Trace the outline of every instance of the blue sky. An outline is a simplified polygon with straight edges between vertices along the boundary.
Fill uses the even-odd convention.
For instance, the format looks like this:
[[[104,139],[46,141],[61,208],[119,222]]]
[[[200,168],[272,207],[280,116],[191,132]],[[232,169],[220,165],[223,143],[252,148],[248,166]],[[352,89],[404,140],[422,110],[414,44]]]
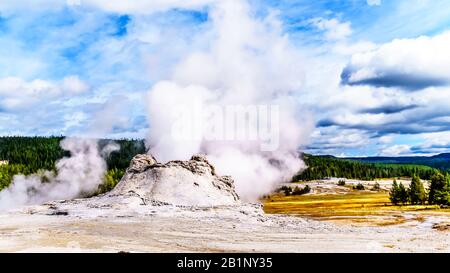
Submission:
[[[299,90],[298,101],[314,118],[316,125],[308,142],[301,148],[309,152],[345,156],[386,155],[426,155],[450,151],[450,51],[445,49],[450,46],[450,6],[446,0],[356,0],[278,1],[248,0],[251,10],[251,18],[257,22],[274,15],[281,24],[282,33],[302,56],[305,62],[297,64],[303,68],[304,85]],[[5,0],[0,3],[0,135],[77,135],[93,127],[92,122],[106,106],[119,105],[118,110],[103,117],[110,137],[145,137],[149,129],[145,99],[146,93],[156,82],[170,78],[177,63],[188,54],[208,47],[211,28],[211,15],[218,1],[211,0],[163,1],[129,1],[83,0],[58,1],[54,0]]]

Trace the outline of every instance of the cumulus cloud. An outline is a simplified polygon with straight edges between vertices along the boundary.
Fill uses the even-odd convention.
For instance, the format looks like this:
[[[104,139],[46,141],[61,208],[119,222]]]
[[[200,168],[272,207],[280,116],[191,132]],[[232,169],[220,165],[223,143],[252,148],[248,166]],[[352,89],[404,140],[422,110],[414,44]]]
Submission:
[[[423,139],[423,141],[412,144],[410,149],[412,153],[419,155],[433,155],[443,153],[448,153],[450,150],[450,131],[445,131],[441,132],[424,133],[419,135],[420,139]]]
[[[343,71],[341,75],[342,83],[348,85],[369,85],[377,87],[400,88],[406,90],[418,90],[430,87],[447,86],[450,82],[450,54],[447,46],[450,42],[450,32],[446,32],[432,37],[423,36],[413,39],[398,39],[380,46],[376,49],[366,52],[353,55],[350,62]]]
[[[111,97],[118,95],[133,99],[133,107],[123,114],[128,117],[142,115],[145,111],[141,93],[154,81],[165,76],[180,53],[190,48],[185,41],[195,36],[198,29],[192,25],[189,12],[176,11],[146,16],[137,16],[123,24],[121,16],[103,12],[98,9],[84,9],[83,6],[75,9],[51,10],[40,11],[40,5],[34,8],[33,4],[18,10],[13,17],[1,10],[0,61],[0,114],[2,118],[0,129],[4,134],[51,135],[72,134],[84,131],[97,108]],[[144,137],[142,128],[148,125],[144,121],[137,130],[134,124],[129,124],[128,130],[135,130],[126,132],[122,122],[117,119],[119,126],[114,126],[111,135],[119,138],[123,136]],[[126,29],[125,34],[117,35],[118,29]],[[12,5],[16,2],[5,3],[1,1],[0,5]],[[25,0],[15,4],[26,4]],[[47,2],[41,1],[42,6]],[[127,133],[121,135],[120,131]]]
[[[414,95],[400,90],[394,89],[363,87],[349,87],[334,95],[328,101],[328,105],[335,103],[340,104],[329,111],[328,115],[319,121],[319,126],[324,127],[333,127],[362,130],[378,136],[390,134],[416,134],[446,131],[450,129],[450,111],[446,105],[450,97],[450,89],[445,87],[437,88],[430,88],[415,92]]]
[[[68,76],[59,81],[50,81],[38,79],[30,81],[26,81],[20,78],[14,77],[0,78],[0,109],[4,111],[15,111],[27,108],[37,104],[42,104],[47,102],[47,100],[64,97],[68,97],[84,93],[89,90],[89,86],[76,76]]]
[[[339,134],[335,132],[337,131],[330,128],[323,130],[316,130],[312,135],[313,142],[305,147],[309,150],[314,153],[335,153],[340,150],[345,149],[357,149],[369,144],[369,137],[358,130],[350,129],[345,129],[339,130]]]
[[[124,116],[131,117],[105,127],[112,128],[114,137],[128,136],[142,137],[147,127],[142,93],[161,79],[168,79],[183,89],[192,84],[214,90],[233,80],[230,70],[245,76],[235,82],[260,82],[256,88],[269,98],[274,92],[266,93],[265,89],[294,90],[300,83],[305,91],[294,98],[306,104],[314,111],[320,126],[313,135],[311,147],[318,151],[322,148],[337,154],[344,150],[357,151],[374,143],[384,143],[384,136],[411,134],[424,137],[424,131],[431,134],[450,129],[448,102],[449,55],[445,47],[449,42],[448,33],[411,39],[401,39],[385,42],[393,37],[410,37],[424,33],[434,33],[438,26],[447,20],[450,9],[446,8],[444,1],[398,1],[382,13],[376,23],[368,17],[363,37],[353,16],[344,11],[338,14],[330,5],[330,11],[323,11],[321,3],[301,4],[302,24],[295,24],[295,31],[288,33],[280,31],[290,27],[289,16],[299,11],[289,3],[273,4],[250,1],[259,8],[280,8],[280,20],[263,19],[267,29],[274,29],[275,39],[282,50],[284,42],[305,58],[292,57],[290,62],[285,60],[282,53],[273,53],[270,60],[280,59],[276,62],[267,62],[269,58],[247,59],[247,55],[222,55],[229,61],[226,68],[216,64],[225,62],[212,57],[220,54],[206,50],[217,37],[217,32],[212,31],[214,5],[225,1],[199,0],[114,1],[98,0],[19,0],[0,2],[2,33],[0,39],[0,131],[9,134],[68,134],[83,131],[95,112],[113,96],[122,95],[132,100],[132,107]],[[264,32],[248,32],[248,26],[255,26],[253,20],[248,24],[237,19],[233,27],[222,29],[238,39],[241,32],[260,44],[273,43]],[[257,46],[254,55],[268,55],[264,47]],[[236,92],[235,97],[251,100],[245,92]],[[383,1],[367,0],[368,5],[379,5]],[[362,37],[376,38],[373,42],[357,39]],[[255,42],[248,42],[244,47],[253,49]],[[260,73],[261,66],[271,73]],[[63,79],[60,75],[79,75]],[[270,18],[278,14],[269,10]],[[282,84],[271,79],[284,79]],[[224,48],[237,45],[225,43]],[[361,0],[362,9],[367,2]]]
[[[428,143],[430,136],[450,131],[450,112],[447,107],[450,99],[450,87],[446,85],[450,78],[450,68],[447,60],[450,56],[445,47],[450,36],[447,31],[435,36],[396,40],[378,45],[371,49],[352,54],[350,62],[343,62],[343,73],[341,69],[341,84],[333,85],[332,73],[327,73],[331,79],[318,88],[314,88],[325,100],[318,98],[312,99],[318,112],[322,111],[318,116],[318,127],[313,137],[311,146],[314,151],[337,154],[343,150],[365,154],[364,147],[372,147],[371,154],[397,155],[426,154],[433,152],[437,153],[446,151],[446,143],[437,140],[432,143]],[[341,135],[350,131],[368,141],[364,145],[352,147],[345,141],[337,139],[334,135]],[[406,135],[414,136],[414,142],[387,146],[392,140]],[[328,62],[334,63],[336,59]]]
[[[346,38],[352,34],[351,23],[349,22],[342,22],[335,18],[330,19],[320,18],[315,18],[311,20],[311,23],[320,30],[324,32],[324,35],[326,39],[331,40],[341,40]]]
[[[89,86],[77,76],[68,76],[64,78],[63,79],[60,84],[61,85],[61,89],[62,91],[67,93],[70,95],[75,95],[82,94],[89,90]]]
[[[394,145],[381,150],[380,153],[380,155],[385,156],[395,156],[410,155],[412,154],[410,146],[402,144],[403,145]]]

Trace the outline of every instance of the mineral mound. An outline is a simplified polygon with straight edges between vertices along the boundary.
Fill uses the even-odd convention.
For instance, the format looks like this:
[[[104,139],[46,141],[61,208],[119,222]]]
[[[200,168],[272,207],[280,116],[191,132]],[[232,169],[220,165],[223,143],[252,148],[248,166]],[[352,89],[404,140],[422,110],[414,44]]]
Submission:
[[[151,154],[140,154],[133,158],[124,176],[119,183],[108,195],[113,196],[137,196],[146,204],[170,204],[180,206],[227,206],[240,204],[239,196],[236,194],[233,179],[229,176],[218,176],[214,168],[203,155],[194,155],[189,161],[171,161],[165,164],[159,163]]]

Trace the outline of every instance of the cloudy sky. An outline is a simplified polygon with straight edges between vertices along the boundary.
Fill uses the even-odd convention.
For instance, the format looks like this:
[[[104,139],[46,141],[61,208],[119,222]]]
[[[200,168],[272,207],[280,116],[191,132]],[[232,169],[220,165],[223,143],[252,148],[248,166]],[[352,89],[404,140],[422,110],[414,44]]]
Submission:
[[[295,55],[295,64],[280,68],[279,73],[296,71],[294,76],[280,78],[297,83],[291,86],[302,109],[310,114],[316,125],[304,150],[317,154],[331,154],[339,156],[394,155],[427,155],[450,151],[450,6],[446,0],[298,0],[268,1],[258,0],[227,0],[244,2],[248,7],[246,24],[276,28],[278,42],[283,41]],[[207,48],[214,34],[211,19],[218,3],[226,0],[141,0],[117,1],[95,0],[1,0],[0,5],[0,135],[77,135],[91,128],[106,127],[100,131],[110,131],[109,137],[145,137],[149,127],[143,96],[158,82],[173,77],[180,60],[193,52]],[[237,24],[231,24],[229,31],[238,33],[244,30]],[[271,67],[270,71],[276,74],[278,67]]]

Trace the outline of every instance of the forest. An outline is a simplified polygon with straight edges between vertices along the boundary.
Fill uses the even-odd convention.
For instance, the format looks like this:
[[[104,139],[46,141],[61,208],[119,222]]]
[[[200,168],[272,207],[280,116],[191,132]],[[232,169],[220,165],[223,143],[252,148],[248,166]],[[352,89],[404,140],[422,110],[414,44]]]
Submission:
[[[415,174],[422,179],[429,179],[437,170],[437,169],[427,166],[412,164],[396,164],[374,163],[365,163],[355,160],[341,159],[330,156],[316,156],[308,154],[303,154],[303,158],[308,168],[304,171],[294,176],[292,181],[309,180],[322,179],[330,177],[337,177],[351,179],[372,180],[379,178],[411,177]],[[439,171],[444,173],[446,171]]]
[[[422,165],[427,166],[446,171],[450,171],[450,153],[442,153],[437,155],[429,156],[411,156],[389,157],[353,157],[343,158],[345,159],[362,162],[363,163],[372,163],[395,164],[409,164]]]

